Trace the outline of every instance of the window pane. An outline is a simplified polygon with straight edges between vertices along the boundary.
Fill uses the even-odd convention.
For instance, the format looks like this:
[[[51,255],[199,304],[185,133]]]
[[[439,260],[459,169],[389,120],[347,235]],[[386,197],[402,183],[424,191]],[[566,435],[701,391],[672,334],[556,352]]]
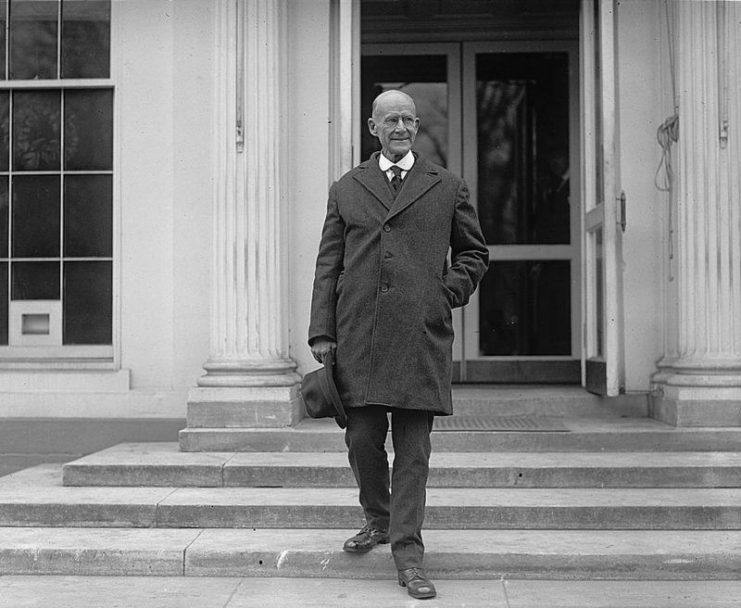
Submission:
[[[17,257],[60,257],[60,189],[59,176],[14,176],[13,181],[12,233],[12,256]]]
[[[62,5],[62,78],[109,78],[110,37],[110,2],[97,0],[65,0]]]
[[[0,92],[0,171],[9,171],[9,158],[10,154],[9,145],[10,145],[9,138],[9,124],[10,120],[9,115],[9,107],[10,95],[8,91]]]
[[[60,91],[36,91],[34,92],[14,92],[13,125],[13,170],[18,171],[60,170]]]
[[[492,262],[480,286],[480,354],[504,356],[553,355],[571,355],[570,261],[534,261]]]
[[[11,295],[13,300],[59,300],[60,294],[59,271],[59,262],[13,262],[12,267],[12,291]]]
[[[442,166],[447,166],[448,152],[448,112],[447,57],[443,55],[415,56],[411,55],[395,56],[362,56],[361,98],[364,102],[361,110],[362,158],[366,159],[375,151],[380,149],[379,141],[368,132],[367,121],[371,114],[372,101],[378,94],[391,89],[403,90],[415,99],[416,110],[421,119],[421,123],[415,142],[414,149],[430,160]]]
[[[51,0],[12,0],[10,10],[10,46],[11,52],[10,79],[57,79],[57,39],[59,2]]]
[[[110,175],[94,175],[90,176],[70,175],[65,178],[64,193],[64,256],[69,257],[110,257],[112,253],[112,179]]]
[[[108,170],[112,168],[112,125],[113,95],[111,90],[79,90],[65,92],[65,169],[70,170]]]
[[[8,316],[9,312],[8,299],[8,263],[0,263],[0,345],[8,345],[8,330],[9,323]]]
[[[8,221],[9,217],[8,176],[0,176],[0,258],[7,258],[9,254],[8,250],[9,238],[9,225]]]
[[[64,267],[63,332],[63,344],[112,344],[112,264],[108,262],[67,262]]]
[[[476,61],[476,88],[478,147],[478,212],[488,244],[566,244],[570,243],[569,176],[569,90],[568,54],[563,53],[487,53],[478,55]]]

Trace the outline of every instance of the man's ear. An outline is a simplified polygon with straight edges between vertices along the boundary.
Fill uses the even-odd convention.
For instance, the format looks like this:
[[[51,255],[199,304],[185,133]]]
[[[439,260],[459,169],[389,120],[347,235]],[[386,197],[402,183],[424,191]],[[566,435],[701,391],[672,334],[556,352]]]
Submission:
[[[375,122],[372,117],[368,119],[368,127],[370,132],[373,136],[377,137],[377,126]]]

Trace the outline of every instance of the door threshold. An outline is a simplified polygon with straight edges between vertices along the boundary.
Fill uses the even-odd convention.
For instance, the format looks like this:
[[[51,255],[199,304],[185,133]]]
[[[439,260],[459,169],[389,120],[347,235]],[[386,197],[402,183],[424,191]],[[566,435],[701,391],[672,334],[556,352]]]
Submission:
[[[550,384],[581,385],[581,361],[577,359],[551,360],[538,360],[514,359],[512,360],[489,360],[467,361],[465,365],[465,377],[461,376],[461,362],[454,362],[453,373],[453,383],[477,384],[483,383],[494,384]]]

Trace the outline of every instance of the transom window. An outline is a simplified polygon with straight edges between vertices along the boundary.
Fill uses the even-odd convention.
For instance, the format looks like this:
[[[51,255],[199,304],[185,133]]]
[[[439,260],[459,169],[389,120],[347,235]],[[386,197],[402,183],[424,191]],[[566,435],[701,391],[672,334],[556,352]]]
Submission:
[[[23,356],[62,356],[80,346],[108,346],[112,345],[113,295],[113,88],[110,79],[110,0],[13,0],[0,2],[0,353],[6,357],[23,351]],[[110,349],[90,353],[109,354]]]

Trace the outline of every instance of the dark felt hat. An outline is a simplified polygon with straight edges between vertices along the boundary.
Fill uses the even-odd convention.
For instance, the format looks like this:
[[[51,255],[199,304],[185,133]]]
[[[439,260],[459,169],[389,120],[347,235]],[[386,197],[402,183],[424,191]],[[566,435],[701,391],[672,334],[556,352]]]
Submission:
[[[334,417],[341,428],[346,428],[346,414],[333,378],[334,360],[334,354],[331,350],[324,358],[324,366],[304,376],[301,385],[301,393],[308,415],[313,418]]]

